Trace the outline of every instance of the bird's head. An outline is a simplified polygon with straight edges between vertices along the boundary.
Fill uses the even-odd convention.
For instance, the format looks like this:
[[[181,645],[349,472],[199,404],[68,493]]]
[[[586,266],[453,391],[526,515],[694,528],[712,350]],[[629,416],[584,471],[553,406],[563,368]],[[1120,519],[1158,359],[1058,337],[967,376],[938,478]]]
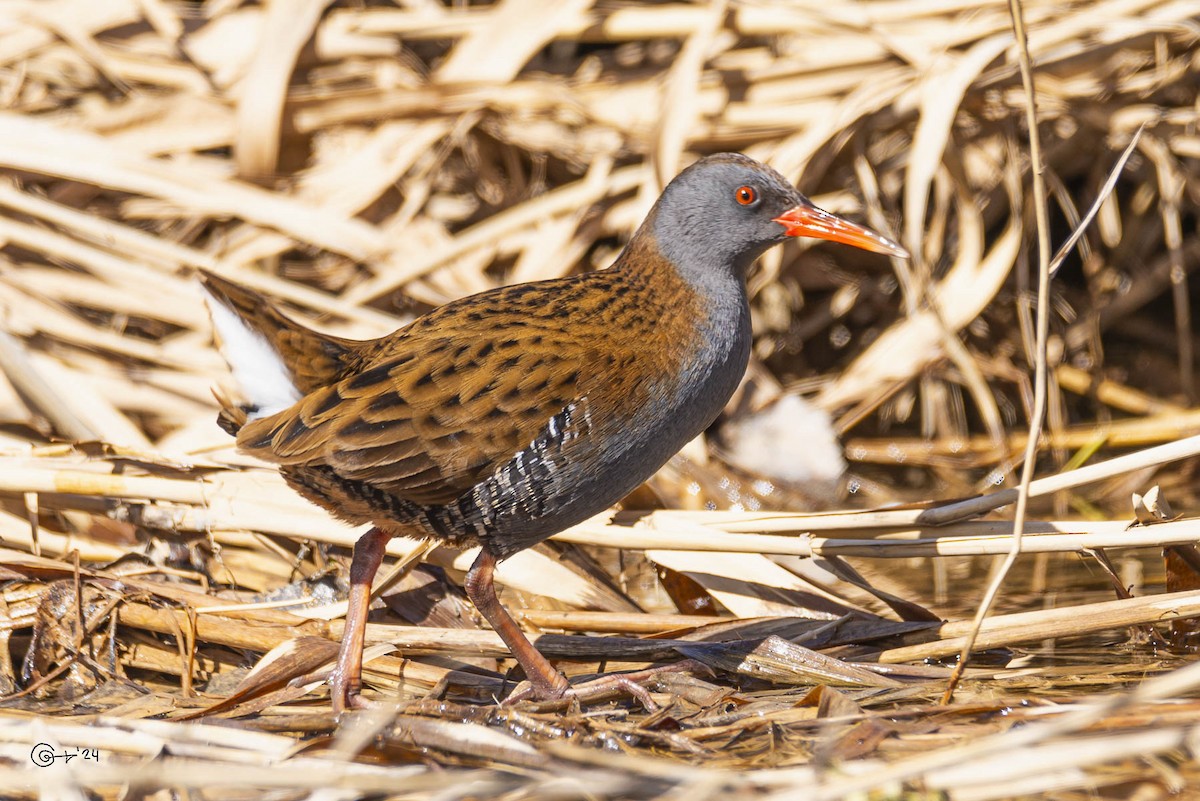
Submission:
[[[892,256],[907,257],[908,253],[900,245],[862,226],[818,208],[772,168],[740,154],[719,154],[700,159],[678,175],[665,189],[649,219],[661,253],[683,269],[733,269],[743,274],[754,260],[773,245],[800,236],[825,239]]]

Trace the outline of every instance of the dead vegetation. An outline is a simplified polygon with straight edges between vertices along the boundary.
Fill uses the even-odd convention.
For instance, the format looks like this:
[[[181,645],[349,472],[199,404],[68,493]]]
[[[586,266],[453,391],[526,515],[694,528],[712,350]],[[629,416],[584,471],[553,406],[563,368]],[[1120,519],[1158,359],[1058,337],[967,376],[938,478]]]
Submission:
[[[1156,798],[1196,781],[1196,668],[1185,659],[1198,615],[1195,357],[1190,270],[1197,261],[1199,5],[1189,0],[1025,1],[1056,245],[1097,197],[1121,150],[1146,126],[1128,166],[1052,286],[1049,413],[1021,564],[952,704],[936,704],[985,581],[986,557],[1007,551],[1006,505],[1027,433],[1033,341],[1032,207],[1021,87],[1007,8],[977,0],[627,4],[509,0],[493,5],[10,0],[0,18],[0,639],[0,784],[6,797],[136,797],[166,786],[211,799],[235,793],[462,798],[840,797],[910,788],[963,800],[1026,796]],[[821,246],[773,251],[754,279],[756,351],[749,379],[720,429],[671,464],[615,518],[591,521],[505,563],[498,575],[544,652],[577,675],[690,657],[712,671],[664,678],[651,713],[623,703],[580,710],[488,703],[508,690],[504,649],[457,590],[470,555],[393,540],[368,638],[367,684],[386,705],[335,724],[321,686],[291,687],[287,680],[330,663],[339,637],[350,531],[291,494],[274,472],[237,455],[217,426],[210,388],[226,379],[190,269],[201,265],[273,295],[330,332],[376,336],[435,304],[489,287],[607,266],[665,182],[698,153],[738,149],[777,166],[822,205],[897,236],[918,256],[908,265]],[[846,458],[797,468],[822,434],[763,411],[798,392],[832,421]]]

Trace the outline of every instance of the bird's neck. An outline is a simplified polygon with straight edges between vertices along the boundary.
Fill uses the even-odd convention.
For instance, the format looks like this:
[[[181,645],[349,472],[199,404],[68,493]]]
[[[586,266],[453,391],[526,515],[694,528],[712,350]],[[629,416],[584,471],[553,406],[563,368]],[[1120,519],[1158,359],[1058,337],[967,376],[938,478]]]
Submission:
[[[674,452],[714,420],[736,388],[747,366],[751,343],[750,315],[744,281],[728,270],[726,280],[697,280],[694,265],[680,265],[662,253],[656,237],[644,236],[645,227],[633,238],[611,273],[621,287],[612,306],[635,305],[617,323],[625,337],[632,337],[638,350],[637,368],[655,378],[638,383],[652,388],[656,399],[643,422],[661,431],[666,455]]]
[[[737,354],[748,348],[750,332],[749,309],[745,282],[741,269],[726,265],[707,270],[711,265],[666,257],[660,248],[658,238],[648,234],[652,227],[647,223],[636,233],[613,269],[621,271],[623,279],[632,290],[647,297],[662,316],[656,321],[661,332],[676,328],[674,335],[681,341],[691,340],[697,344],[701,360],[712,359],[740,358]]]
[[[744,304],[746,292],[745,276],[750,263],[728,263],[710,250],[680,246],[668,240],[666,244],[656,230],[656,215],[652,212],[630,241],[613,268],[625,272],[628,282],[653,287],[654,293],[668,300],[674,294],[691,296],[705,305],[725,306],[729,300],[739,306]]]

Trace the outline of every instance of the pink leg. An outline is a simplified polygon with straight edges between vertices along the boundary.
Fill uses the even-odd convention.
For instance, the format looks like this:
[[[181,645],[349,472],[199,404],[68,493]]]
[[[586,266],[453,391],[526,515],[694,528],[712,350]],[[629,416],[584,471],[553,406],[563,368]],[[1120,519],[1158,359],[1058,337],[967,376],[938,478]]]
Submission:
[[[384,555],[387,542],[391,539],[391,535],[374,526],[362,536],[354,546],[350,574],[350,590],[343,636],[337,662],[329,680],[334,713],[339,714],[346,709],[362,705],[360,700],[362,663],[365,638],[365,628],[369,607],[371,587]]]
[[[515,621],[501,605],[495,592],[493,576],[496,563],[495,557],[483,548],[468,572],[465,585],[467,595],[479,611],[505,643],[523,669],[533,688],[534,694],[541,699],[555,699],[563,697],[569,688],[568,682],[531,643]]]
[[[529,689],[512,694],[506,703],[530,698],[545,701],[573,698],[584,702],[622,694],[634,697],[649,711],[657,708],[647,691],[638,683],[668,672],[694,672],[711,673],[707,667],[690,659],[676,664],[624,674],[605,676],[573,688],[568,682],[531,643],[515,621],[501,605],[495,593],[494,582],[495,557],[482,549],[467,575],[465,586],[468,597],[505,643],[524,670],[530,684]]]

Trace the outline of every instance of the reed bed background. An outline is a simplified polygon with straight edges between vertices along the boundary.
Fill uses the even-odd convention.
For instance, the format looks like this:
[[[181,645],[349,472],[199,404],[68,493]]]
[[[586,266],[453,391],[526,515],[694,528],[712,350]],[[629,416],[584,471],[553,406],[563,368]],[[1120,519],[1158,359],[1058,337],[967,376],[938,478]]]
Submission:
[[[937,704],[993,561],[1008,549],[1006,511],[1027,434],[1033,354],[1032,206],[1023,95],[1007,6],[978,0],[659,3],[436,3],[6,0],[0,29],[0,797],[136,798],[167,788],[196,797],[583,798],[842,798],[868,792],[954,798],[1162,798],[1197,782],[1197,667],[1189,664],[1200,603],[1194,291],[1200,182],[1200,2],[1025,0],[1056,245],[1099,197],[1101,210],[1053,281],[1049,410],[1021,566],[980,635],[977,659],[950,705]],[[431,306],[490,287],[607,266],[669,178],[698,155],[736,149],[773,164],[820,204],[899,238],[916,256],[909,264],[808,243],[771,252],[753,279],[756,344],[750,375],[721,422],[622,507],[506,562],[498,573],[510,605],[569,674],[693,658],[713,675],[668,675],[655,687],[656,713],[625,703],[582,709],[489,703],[510,689],[503,647],[458,591],[470,555],[403,539],[391,542],[368,635],[367,684],[385,705],[335,722],[322,686],[286,683],[331,661],[340,633],[348,552],[357,534],[296,497],[270,468],[238,455],[216,423],[212,386],[227,384],[192,269],[203,266],[276,297],[294,314],[340,336],[379,336]],[[1138,129],[1143,132],[1110,194],[1104,181]]]

